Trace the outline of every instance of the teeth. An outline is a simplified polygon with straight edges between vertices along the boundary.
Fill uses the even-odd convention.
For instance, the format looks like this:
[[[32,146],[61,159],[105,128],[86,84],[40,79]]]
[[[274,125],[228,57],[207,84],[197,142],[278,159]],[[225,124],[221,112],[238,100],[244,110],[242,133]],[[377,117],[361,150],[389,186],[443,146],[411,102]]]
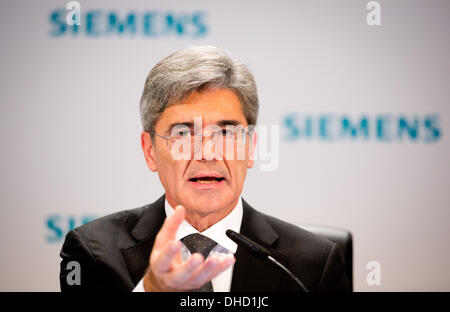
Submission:
[[[197,182],[202,183],[214,183],[218,181],[216,180],[200,180],[202,179],[198,180]]]

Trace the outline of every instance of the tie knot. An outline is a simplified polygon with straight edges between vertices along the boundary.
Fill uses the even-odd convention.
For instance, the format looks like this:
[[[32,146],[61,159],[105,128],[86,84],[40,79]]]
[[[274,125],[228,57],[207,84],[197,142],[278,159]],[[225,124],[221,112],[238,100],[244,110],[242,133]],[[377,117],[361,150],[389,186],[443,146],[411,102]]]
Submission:
[[[210,252],[217,244],[215,241],[199,233],[196,233],[188,235],[181,240],[192,254],[194,253],[198,253],[202,254],[205,259],[207,258]]]

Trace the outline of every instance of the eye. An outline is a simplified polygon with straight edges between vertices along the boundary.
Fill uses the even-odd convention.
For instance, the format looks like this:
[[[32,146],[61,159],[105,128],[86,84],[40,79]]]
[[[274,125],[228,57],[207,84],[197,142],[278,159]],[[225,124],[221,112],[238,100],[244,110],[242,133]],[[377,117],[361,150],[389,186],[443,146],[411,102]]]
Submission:
[[[175,136],[180,137],[187,137],[191,135],[191,131],[188,129],[184,129],[186,130],[179,130],[175,132]]]
[[[230,137],[234,135],[234,131],[224,128],[226,129],[222,129],[220,132],[220,135],[227,137]]]

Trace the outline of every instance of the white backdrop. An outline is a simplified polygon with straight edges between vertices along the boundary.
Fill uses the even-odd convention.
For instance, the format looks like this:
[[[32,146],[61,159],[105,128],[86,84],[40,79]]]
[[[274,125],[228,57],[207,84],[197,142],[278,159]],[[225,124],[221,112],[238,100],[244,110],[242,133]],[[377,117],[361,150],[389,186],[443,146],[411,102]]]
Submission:
[[[381,26],[368,26],[366,1],[81,1],[81,25],[76,34],[65,24],[65,1],[2,1],[0,13],[1,53],[0,62],[1,146],[0,291],[59,291],[59,253],[65,232],[96,217],[152,202],[164,192],[156,175],[148,171],[139,145],[140,124],[138,105],[146,75],[155,63],[175,50],[192,45],[214,44],[225,49],[248,64],[257,81],[261,103],[259,123],[280,126],[280,162],[277,171],[262,172],[258,163],[249,173],[242,196],[259,210],[290,222],[331,225],[351,230],[354,236],[354,282],[356,291],[450,290],[449,204],[450,144],[449,138],[450,102],[450,4],[446,1],[381,1]],[[381,266],[381,286],[369,286],[366,281],[368,261],[378,261]],[[367,121],[367,128],[353,130],[353,138],[342,124],[346,119],[355,125]],[[117,25],[131,15],[122,30]],[[310,135],[306,126],[310,120],[312,126]]]

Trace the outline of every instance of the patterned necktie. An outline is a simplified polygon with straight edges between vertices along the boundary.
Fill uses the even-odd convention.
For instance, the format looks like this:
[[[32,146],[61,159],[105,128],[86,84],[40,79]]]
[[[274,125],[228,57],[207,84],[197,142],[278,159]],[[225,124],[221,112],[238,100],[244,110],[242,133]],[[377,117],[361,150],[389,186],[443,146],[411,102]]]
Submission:
[[[192,254],[195,253],[199,253],[203,255],[204,259],[206,259],[211,251],[217,244],[216,242],[201,234],[197,233],[188,235],[181,240]],[[192,291],[199,292],[212,292],[213,290],[211,281],[209,281],[200,288]]]

